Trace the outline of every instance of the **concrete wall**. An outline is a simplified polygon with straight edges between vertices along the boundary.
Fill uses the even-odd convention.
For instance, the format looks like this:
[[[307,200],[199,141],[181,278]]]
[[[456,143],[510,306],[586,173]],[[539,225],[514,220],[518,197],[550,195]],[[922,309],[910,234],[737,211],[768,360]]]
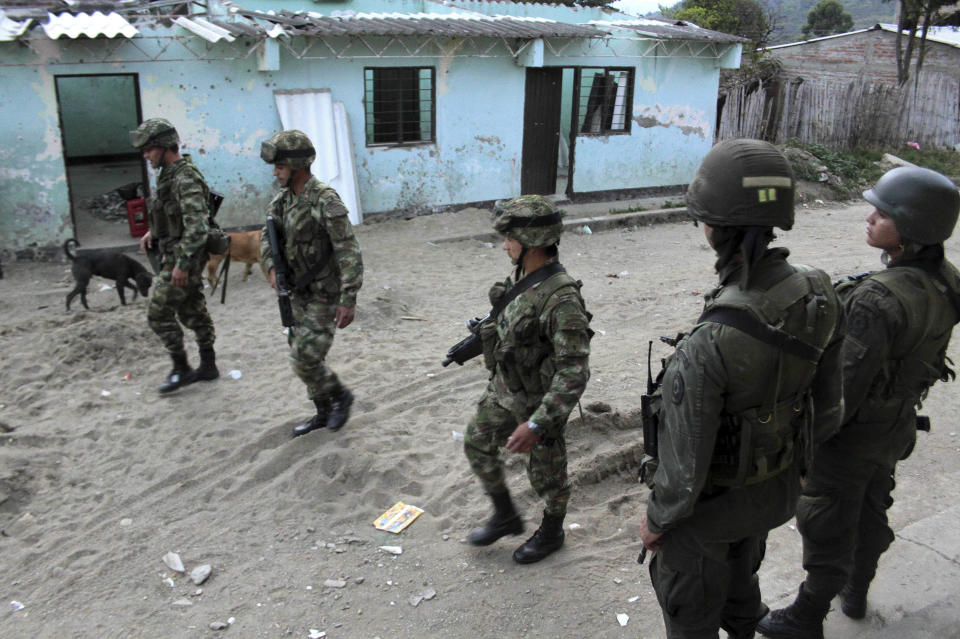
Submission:
[[[519,195],[526,69],[509,57],[437,56],[299,60],[284,46],[280,47],[278,71],[259,71],[254,40],[209,44],[193,37],[188,42],[207,59],[197,60],[179,44],[143,33],[135,50],[130,43],[121,44],[108,63],[88,62],[117,44],[116,40],[52,41],[34,33],[31,50],[18,43],[0,43],[0,80],[7,89],[0,97],[0,251],[20,250],[35,245],[57,245],[72,234],[54,80],[60,74],[137,73],[143,118],[162,116],[171,120],[180,132],[184,152],[190,152],[212,186],[227,196],[217,220],[228,227],[259,223],[276,187],[269,167],[259,159],[259,143],[281,127],[273,91],[330,88],[334,99],[345,104],[350,121],[363,214],[402,209],[418,209]],[[687,184],[713,139],[713,122],[720,61],[712,59],[615,57],[604,45],[583,55],[544,56],[545,66],[636,67],[631,133],[577,137],[573,180],[577,192]],[[366,146],[364,126],[364,73],[365,66],[430,66],[436,70],[436,143],[401,147]],[[307,43],[298,38],[291,43],[294,50],[303,50]],[[139,49],[159,60],[145,60]],[[118,124],[123,135],[128,126]]]

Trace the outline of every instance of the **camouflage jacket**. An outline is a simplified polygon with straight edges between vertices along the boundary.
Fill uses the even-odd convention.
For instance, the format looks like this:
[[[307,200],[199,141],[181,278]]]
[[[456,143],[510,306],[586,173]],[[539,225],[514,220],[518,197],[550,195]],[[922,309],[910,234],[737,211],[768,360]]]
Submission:
[[[908,268],[921,263],[891,262],[888,268],[853,285],[847,290],[841,285],[839,290],[848,314],[848,327],[843,349],[844,426],[833,440],[858,457],[891,466],[913,447],[916,435],[916,408],[931,385],[946,374],[945,350],[958,317],[947,296],[925,271],[940,271],[944,281],[960,287],[960,276],[948,260],[937,260],[922,268]]]
[[[283,188],[269,205],[268,212],[276,219],[283,234],[283,248],[287,262],[291,270],[291,286],[318,265],[323,264],[312,280],[293,292],[298,297],[318,297],[345,307],[355,307],[357,294],[362,285],[363,267],[361,252],[348,217],[348,212],[335,190],[311,176],[298,196],[289,188]],[[261,241],[261,262],[268,273],[273,266],[273,256],[265,228]]]
[[[206,260],[205,248],[209,230],[208,187],[201,173],[192,161],[189,154],[184,154],[181,159],[162,169],[158,177],[156,190],[148,202],[148,221],[152,238],[158,242],[160,254],[166,258],[172,258],[176,267],[184,271],[201,269]]]
[[[491,350],[495,362],[491,388],[500,404],[513,413],[518,422],[532,421],[540,426],[545,437],[555,437],[561,434],[569,416],[585,389],[590,374],[588,363],[592,332],[589,328],[590,315],[586,311],[577,283],[565,273],[558,273],[528,289],[508,304],[495,324],[490,319],[482,330],[485,336],[485,350]],[[511,278],[491,289],[491,300],[509,290],[514,284]]]
[[[659,533],[682,524],[695,526],[707,539],[729,541],[768,531],[792,517],[800,489],[799,477],[800,455],[795,455],[790,465],[780,473],[755,483],[730,488],[713,486],[711,479],[731,415],[745,423],[762,411],[759,421],[770,422],[773,413],[759,407],[783,405],[787,416],[805,405],[793,401],[810,392],[814,429],[836,432],[842,416],[840,361],[842,346],[842,318],[839,301],[823,273],[829,308],[813,313],[807,299],[800,299],[786,308],[782,330],[798,337],[813,321],[816,333],[825,335],[828,341],[816,366],[728,325],[706,321],[681,340],[663,375],[663,404],[659,432],[659,465],[653,478],[654,488],[647,506],[648,528]],[[771,248],[751,270],[750,290],[767,291],[796,272],[786,260],[787,250]],[[720,287],[737,287],[742,264],[734,262],[720,271]],[[766,446],[782,447],[783,443],[760,442]]]

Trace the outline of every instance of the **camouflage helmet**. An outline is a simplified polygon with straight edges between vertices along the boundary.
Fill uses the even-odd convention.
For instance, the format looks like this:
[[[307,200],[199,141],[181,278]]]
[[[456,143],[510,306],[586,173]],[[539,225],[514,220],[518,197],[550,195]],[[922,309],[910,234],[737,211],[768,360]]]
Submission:
[[[720,142],[708,152],[687,192],[687,204],[689,212],[694,219],[715,227],[734,226],[775,226],[789,231],[794,221],[794,176],[789,161],[774,145],[760,140],[737,139]]]
[[[292,169],[309,169],[316,157],[316,151],[308,136],[300,130],[284,130],[262,143],[260,155],[264,162],[271,164],[280,164],[285,165]]]
[[[149,118],[139,125],[136,130],[129,132],[131,145],[138,150],[150,147],[174,148],[179,146],[180,140],[177,130],[168,120],[161,118]]]
[[[563,231],[562,218],[555,205],[541,195],[523,195],[507,200],[500,200],[495,203],[494,212],[495,217],[494,226],[495,230],[505,236],[516,240],[525,247],[530,248],[548,247],[557,244]]]
[[[891,217],[898,231],[903,239],[927,245],[941,243],[951,236],[960,210],[960,194],[953,182],[941,174],[929,169],[914,166],[893,168],[883,175],[872,189],[867,190],[863,195],[868,202]]]

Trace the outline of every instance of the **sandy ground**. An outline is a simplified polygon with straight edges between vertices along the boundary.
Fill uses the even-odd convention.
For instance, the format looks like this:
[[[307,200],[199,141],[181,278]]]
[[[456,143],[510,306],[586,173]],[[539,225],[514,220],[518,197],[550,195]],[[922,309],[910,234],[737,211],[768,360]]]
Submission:
[[[456,435],[463,432],[486,382],[480,362],[441,368],[446,348],[464,335],[463,320],[487,310],[486,289],[510,270],[502,250],[480,241],[432,242],[489,228],[486,213],[471,210],[404,221],[394,220],[358,227],[367,272],[355,323],[338,335],[328,361],[357,395],[352,419],[340,433],[316,432],[293,441],[289,430],[312,412],[303,387],[291,372],[273,293],[257,270],[245,284],[234,268],[225,305],[212,301],[221,378],[161,398],[155,391],[170,365],[146,323],[143,298],[123,308],[105,280],[91,282],[90,310],[63,311],[71,280],[65,264],[7,263],[0,285],[0,604],[0,637],[307,637],[313,628],[329,637],[663,637],[663,626],[646,570],[637,565],[637,526],[647,495],[635,477],[642,446],[637,415],[644,382],[647,341],[689,327],[714,279],[711,255],[700,230],[687,223],[564,236],[561,255],[569,271],[584,282],[583,292],[593,319],[592,381],[568,428],[573,489],[565,548],[537,566],[517,566],[509,557],[522,538],[509,538],[481,550],[463,543],[466,532],[487,517],[488,504],[469,471]],[[938,385],[924,407],[935,427],[900,469],[891,520],[900,538],[882,562],[867,621],[854,623],[833,612],[826,623],[829,637],[958,637],[960,622],[955,603],[960,590],[960,508],[956,488],[960,475],[956,386]],[[863,244],[865,206],[837,205],[799,213],[796,228],[777,242],[792,248],[795,261],[821,266],[834,277],[878,267],[879,253]],[[801,578],[799,535],[788,524],[773,532],[761,576],[765,600],[774,606],[789,600]],[[425,513],[398,537],[375,530],[370,521],[398,500],[422,507]],[[532,531],[540,517],[540,503],[528,486],[520,457],[508,460],[511,487]],[[173,550],[189,569],[210,563],[213,575],[200,586],[166,567],[161,558]],[[614,412],[599,415],[586,408],[600,401]],[[403,547],[400,556],[381,551],[383,544]],[[210,623],[233,619],[228,629],[211,630]],[[655,358],[669,349],[656,341]],[[956,239],[948,253],[960,258]],[[950,353],[960,362],[957,339]],[[622,628],[616,614],[630,615]]]

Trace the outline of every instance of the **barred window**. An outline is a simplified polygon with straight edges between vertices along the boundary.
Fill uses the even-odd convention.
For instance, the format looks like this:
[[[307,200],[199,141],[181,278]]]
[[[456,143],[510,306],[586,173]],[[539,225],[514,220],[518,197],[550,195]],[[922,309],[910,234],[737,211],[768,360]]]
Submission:
[[[594,68],[580,68],[579,73],[578,133],[582,135],[596,134],[629,133],[630,127],[633,85],[632,69]]]
[[[398,145],[434,142],[435,97],[434,69],[430,67],[395,67],[391,68],[364,68],[365,93],[364,97],[366,145]]]

